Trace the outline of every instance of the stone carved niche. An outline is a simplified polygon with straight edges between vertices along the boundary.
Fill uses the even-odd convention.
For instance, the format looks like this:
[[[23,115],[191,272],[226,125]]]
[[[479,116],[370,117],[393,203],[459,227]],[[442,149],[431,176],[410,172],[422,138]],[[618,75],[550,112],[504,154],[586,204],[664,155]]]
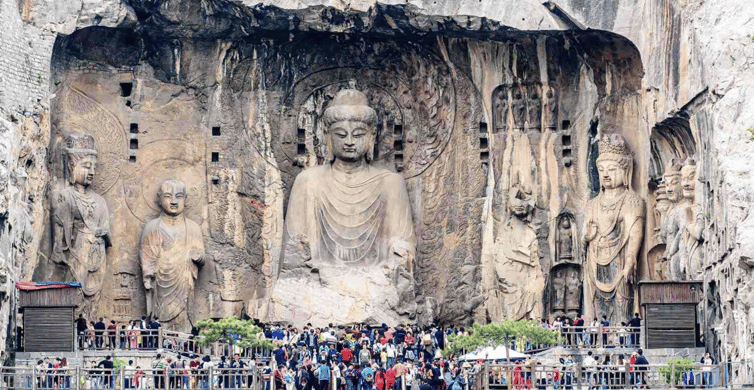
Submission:
[[[639,99],[641,66],[635,46],[620,36],[602,32],[523,32],[501,28],[463,27],[451,37],[442,33],[444,18],[416,15],[411,8],[377,5],[368,13],[313,9],[290,11],[267,6],[248,11],[241,3],[199,14],[167,4],[156,9],[134,1],[135,12],[155,17],[140,18],[135,29],[86,29],[57,40],[53,64],[53,140],[62,139],[59,124],[70,122],[97,140],[98,161],[112,161],[98,168],[93,187],[105,200],[111,212],[113,245],[107,252],[110,272],[104,279],[99,314],[119,317],[147,314],[145,291],[138,262],[139,239],[145,224],[160,214],[154,198],[158,184],[171,177],[185,181],[188,200],[185,215],[199,225],[205,240],[206,263],[197,276],[192,314],[196,319],[246,314],[262,319],[296,323],[424,321],[459,322],[521,316],[537,318],[553,313],[551,291],[562,279],[550,275],[566,264],[585,267],[577,254],[568,263],[565,247],[560,248],[560,216],[570,213],[572,238],[583,235],[581,218],[593,183],[587,174],[589,139],[583,135],[592,121],[616,126],[637,147],[642,144],[636,115],[622,107]],[[344,273],[341,277],[323,276],[317,282],[340,294],[325,297],[316,289],[300,299],[317,310],[294,310],[275,303],[281,275],[295,268],[283,261],[285,226],[294,181],[304,171],[325,166],[329,151],[322,114],[339,91],[349,87],[363,92],[376,114],[373,165],[403,179],[416,241],[412,275],[415,295],[371,301],[369,306]],[[516,230],[527,235],[527,273],[538,282],[523,306],[514,297],[522,291],[495,278],[490,286],[483,279],[499,260],[518,262],[518,254],[503,253],[504,243],[514,240]],[[531,209],[524,215],[511,214],[511,194],[523,193]],[[56,183],[64,178],[55,165],[60,152],[52,142],[50,166]],[[490,289],[498,291],[496,303],[483,298]],[[584,276],[566,272],[565,285]],[[41,264],[39,276],[53,271],[51,264]],[[493,21],[480,21],[467,26],[497,26]],[[646,170],[646,162],[637,157],[636,169]],[[130,298],[134,309],[128,314],[123,309]],[[184,29],[184,25],[202,25],[200,31]],[[566,289],[570,301],[580,293]],[[387,40],[384,30],[396,35]]]
[[[579,246],[578,232],[574,216],[568,212],[559,216],[557,220],[557,228],[555,261],[550,272],[551,283],[550,288],[552,314],[556,316],[566,315],[573,318],[581,312],[582,282],[582,256]]]

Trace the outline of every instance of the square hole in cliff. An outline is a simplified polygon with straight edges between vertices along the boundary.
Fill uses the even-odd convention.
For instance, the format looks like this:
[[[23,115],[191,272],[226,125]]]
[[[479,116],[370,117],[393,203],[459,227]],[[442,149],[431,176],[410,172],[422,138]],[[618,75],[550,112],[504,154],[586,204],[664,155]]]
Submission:
[[[133,85],[133,83],[129,82],[123,82],[125,83],[120,83],[121,98],[122,97],[126,97],[131,96]]]
[[[219,152],[212,152],[211,155],[211,162],[219,162],[219,157],[220,159]]]
[[[571,145],[571,136],[569,135],[563,135],[562,140],[562,144],[563,146],[567,146]]]
[[[130,133],[133,134],[137,134],[139,133],[138,124],[134,123],[131,123],[130,126]]]
[[[131,139],[129,143],[129,148],[133,150],[139,149],[138,148],[138,140],[136,139]]]
[[[221,128],[219,126],[216,126],[212,127],[212,136],[221,136]]]

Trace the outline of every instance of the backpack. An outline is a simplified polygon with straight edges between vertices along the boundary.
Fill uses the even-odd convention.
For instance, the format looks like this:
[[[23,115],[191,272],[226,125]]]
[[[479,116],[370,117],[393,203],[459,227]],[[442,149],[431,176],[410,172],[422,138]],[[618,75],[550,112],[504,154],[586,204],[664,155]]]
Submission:
[[[460,385],[458,380],[457,380],[452,384],[451,389],[452,390],[463,390],[462,386]]]

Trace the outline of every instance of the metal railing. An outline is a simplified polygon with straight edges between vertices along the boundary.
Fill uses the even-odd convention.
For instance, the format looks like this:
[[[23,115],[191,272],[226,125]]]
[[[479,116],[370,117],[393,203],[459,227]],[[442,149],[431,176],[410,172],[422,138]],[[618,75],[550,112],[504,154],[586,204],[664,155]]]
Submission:
[[[111,389],[115,390],[136,389],[163,390],[186,389],[205,389],[210,390],[219,389],[264,390],[273,378],[264,378],[256,367],[236,368],[162,368],[148,369],[134,368],[106,369],[94,367],[83,368],[0,367],[0,389],[37,390],[88,390]]]
[[[564,326],[559,329],[563,340],[562,345],[566,347],[574,347],[597,348],[607,347],[626,348],[640,348],[643,337],[642,327],[612,326],[607,327],[599,326],[595,327],[591,326],[583,326],[579,327],[571,326]]]
[[[583,366],[579,364],[549,364],[535,363],[531,365],[521,364],[485,364],[480,372],[475,375],[474,390],[507,389],[606,389],[651,388],[669,389],[682,388],[735,389],[754,387],[754,364],[750,362],[728,362],[723,364],[703,365],[699,363],[689,364],[660,364],[638,365],[623,364]]]
[[[194,336],[190,334],[159,329],[154,330],[148,329],[135,329],[133,330],[104,331],[98,330],[87,330],[78,334],[77,339],[77,349],[81,351],[112,350],[116,349],[137,351],[142,350],[147,351],[161,349],[172,352],[214,356],[215,357],[223,356],[230,357],[238,353],[242,358],[255,358],[259,360],[269,360],[271,356],[271,351],[260,347],[243,348],[227,343],[216,342],[208,346],[200,346],[198,342],[203,336]]]

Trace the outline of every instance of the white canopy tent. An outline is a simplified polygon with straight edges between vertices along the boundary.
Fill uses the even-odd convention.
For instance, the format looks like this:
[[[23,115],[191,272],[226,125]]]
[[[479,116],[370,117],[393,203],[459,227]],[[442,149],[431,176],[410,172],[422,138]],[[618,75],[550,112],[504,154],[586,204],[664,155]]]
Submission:
[[[504,346],[499,346],[497,347],[484,347],[473,352],[459,357],[459,360],[506,360],[506,350]],[[528,355],[512,350],[509,351],[509,356],[511,360],[519,360],[527,358]]]

